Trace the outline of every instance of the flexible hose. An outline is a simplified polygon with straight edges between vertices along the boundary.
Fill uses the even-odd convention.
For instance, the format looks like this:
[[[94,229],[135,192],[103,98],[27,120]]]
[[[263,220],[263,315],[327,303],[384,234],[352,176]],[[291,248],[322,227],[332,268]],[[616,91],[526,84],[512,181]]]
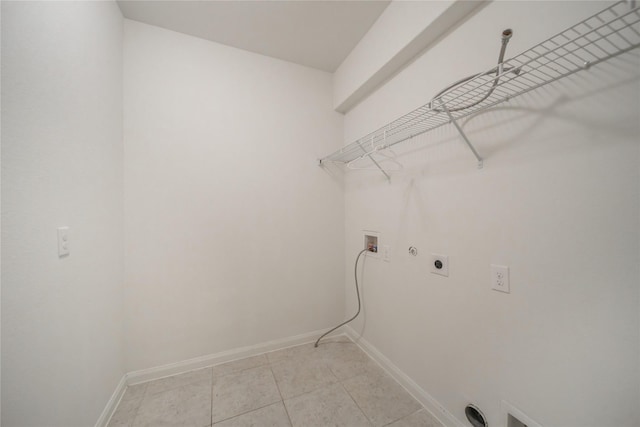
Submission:
[[[355,319],[359,314],[361,310],[361,303],[358,283],[357,270],[358,262],[362,254],[368,251],[368,249],[364,249],[360,251],[356,258],[354,269],[355,286],[356,290],[358,305],[358,309],[355,315],[349,319],[331,329],[319,337],[315,343],[314,347],[318,347],[320,340],[330,333],[343,326]]]
[[[498,59],[498,65],[494,68],[486,72],[469,76],[457,81],[443,89],[432,98],[431,103],[433,111],[440,112],[444,112],[444,110],[438,109],[433,107],[435,99],[440,97],[447,92],[463,83],[478,77],[495,73],[496,76],[490,89],[481,99],[473,103],[459,107],[453,108],[448,108],[449,112],[461,111],[475,106],[483,102],[493,93],[499,82],[501,72],[510,70],[511,68],[502,70],[502,64],[503,62],[507,44],[513,33],[511,29],[505,29],[502,34],[502,40],[501,47]]]

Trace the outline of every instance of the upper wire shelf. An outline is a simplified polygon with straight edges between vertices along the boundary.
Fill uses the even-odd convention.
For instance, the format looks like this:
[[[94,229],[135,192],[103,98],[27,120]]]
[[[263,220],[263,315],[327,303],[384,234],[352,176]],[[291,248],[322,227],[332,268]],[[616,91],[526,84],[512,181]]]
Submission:
[[[388,174],[376,161],[372,154],[449,123],[454,124],[482,167],[482,160],[458,125],[458,120],[585,69],[640,46],[640,10],[635,1],[620,1],[522,53],[501,63],[496,74],[495,69],[480,74],[466,82],[440,95],[424,105],[319,160],[321,165],[326,162],[346,164],[368,157],[389,179]],[[493,87],[493,91],[481,102],[474,104],[474,99],[483,98]]]

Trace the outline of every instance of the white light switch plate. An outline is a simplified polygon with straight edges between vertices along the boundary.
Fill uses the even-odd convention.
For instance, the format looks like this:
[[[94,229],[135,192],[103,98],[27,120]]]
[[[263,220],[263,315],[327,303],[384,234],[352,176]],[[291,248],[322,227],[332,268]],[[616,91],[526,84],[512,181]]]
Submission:
[[[57,227],[58,239],[58,253],[59,257],[69,255],[70,251],[69,246],[69,227]]]

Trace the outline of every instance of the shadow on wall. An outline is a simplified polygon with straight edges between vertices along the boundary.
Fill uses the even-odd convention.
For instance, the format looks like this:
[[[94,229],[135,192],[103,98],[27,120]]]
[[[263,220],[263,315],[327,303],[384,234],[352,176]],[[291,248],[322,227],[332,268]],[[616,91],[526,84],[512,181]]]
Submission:
[[[636,134],[638,129],[621,126],[620,109],[615,103],[604,108],[598,104],[599,115],[582,111],[590,105],[597,104],[602,93],[608,93],[609,97],[623,98],[630,90],[636,91],[635,85],[640,81],[637,71],[640,53],[633,52],[598,65],[587,71],[578,73],[569,79],[553,83],[521,96],[514,100],[508,105],[504,104],[474,113],[460,121],[460,125],[485,160],[489,159],[497,153],[525,143],[533,131],[540,128],[549,120],[578,126],[592,133],[603,133],[623,137]],[[443,126],[393,147],[392,159],[404,166],[400,169],[391,169],[390,174],[395,181],[403,175],[412,179],[429,174],[430,168],[436,160],[439,167],[445,164],[453,165],[460,161],[466,171],[468,166],[473,159],[460,153],[467,148],[458,143],[462,139],[452,126]],[[541,149],[558,151],[575,148],[575,144],[568,146],[556,145],[552,147],[542,144]],[[379,185],[378,180],[368,180],[369,185]],[[364,182],[359,182],[359,186],[368,185]],[[431,166],[427,159],[433,159]],[[638,123],[632,120],[625,123]],[[370,170],[375,170],[372,163]],[[533,161],[533,156],[527,156]]]
[[[345,187],[344,178],[344,172],[341,167],[337,165],[330,162],[325,162],[318,165],[328,177],[337,185],[344,191],[344,185]]]
[[[608,86],[585,92],[577,96],[570,96],[562,94],[546,107],[534,108],[523,106],[500,106],[474,114],[465,119],[461,125],[464,130],[473,120],[487,114],[491,114],[502,111],[519,112],[524,113],[517,117],[510,117],[498,119],[494,117],[482,123],[483,127],[474,129],[476,132],[493,128],[503,127],[513,120],[524,119],[528,117],[535,116],[534,120],[515,134],[492,147],[485,147],[484,153],[487,157],[501,149],[495,146],[504,146],[514,144],[522,140],[536,128],[543,125],[547,119],[554,119],[577,125],[594,132],[603,132],[623,137],[635,130],[622,128],[607,118],[597,117],[584,117],[571,112],[563,111],[562,108],[571,104],[595,96],[600,93],[630,86],[640,81],[640,75]]]

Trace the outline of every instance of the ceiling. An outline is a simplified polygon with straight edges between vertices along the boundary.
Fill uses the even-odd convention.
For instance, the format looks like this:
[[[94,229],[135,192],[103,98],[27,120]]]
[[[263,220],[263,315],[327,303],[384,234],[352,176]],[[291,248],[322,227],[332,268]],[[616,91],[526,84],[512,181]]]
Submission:
[[[220,43],[230,46],[330,72],[334,72],[385,9],[390,1],[326,1],[194,1],[188,0],[162,1],[118,0],[119,7],[126,18]]]

